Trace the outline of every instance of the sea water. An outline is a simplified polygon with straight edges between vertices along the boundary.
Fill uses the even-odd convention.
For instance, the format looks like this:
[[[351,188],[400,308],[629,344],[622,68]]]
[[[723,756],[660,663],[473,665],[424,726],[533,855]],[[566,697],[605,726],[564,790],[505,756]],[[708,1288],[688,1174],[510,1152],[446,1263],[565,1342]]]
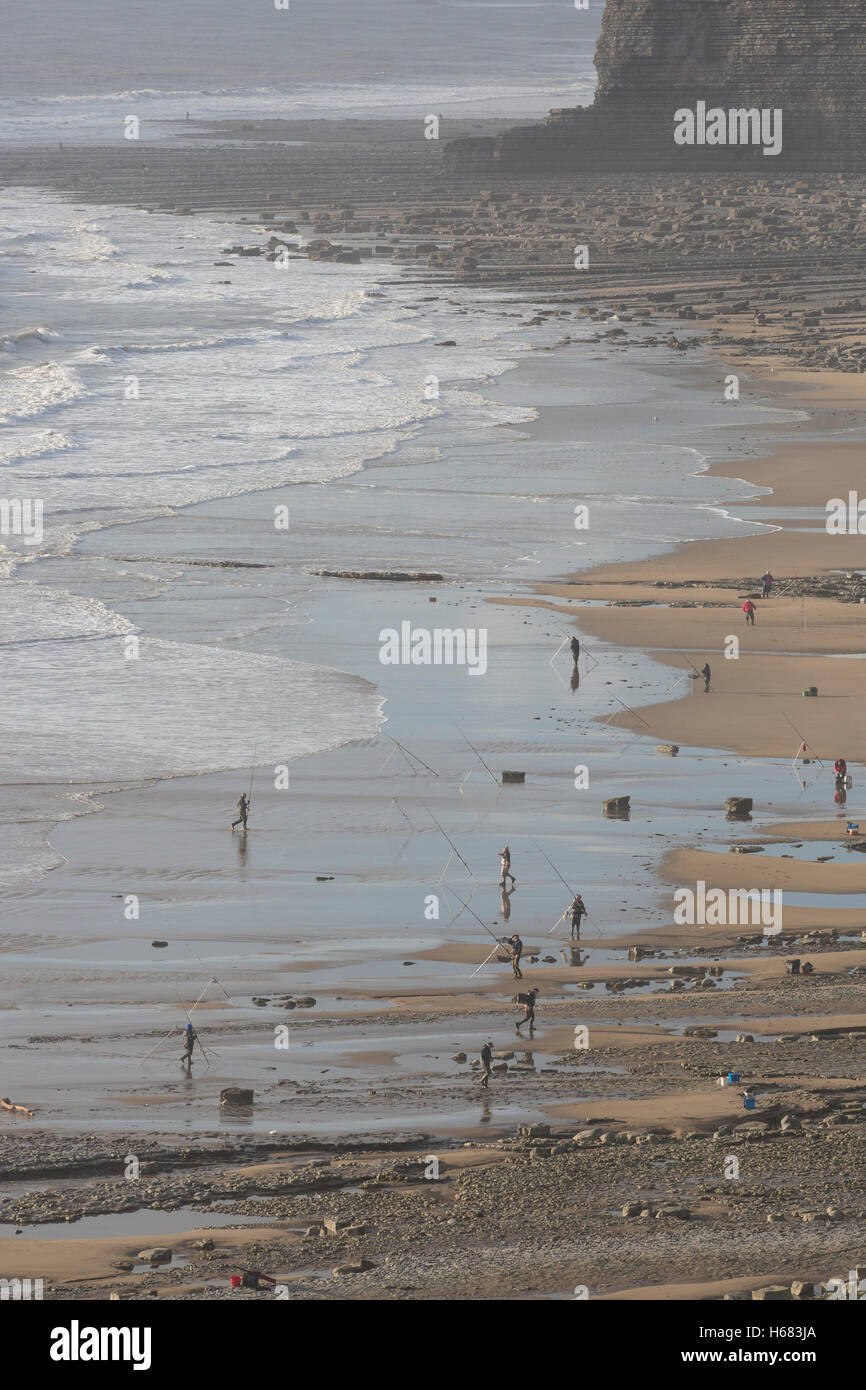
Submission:
[[[6,143],[99,143],[122,139],[125,116],[137,115],[143,139],[156,140],[174,132],[160,122],[236,118],[418,118],[430,113],[453,117],[493,115],[522,118],[543,116],[550,107],[590,102],[596,82],[592,61],[604,0],[578,11],[568,0],[417,0],[289,0],[241,6],[230,0],[151,0],[143,6],[118,6],[111,0],[66,0],[52,9],[49,23],[38,6],[11,6],[3,16],[4,90],[0,102],[0,140]]]

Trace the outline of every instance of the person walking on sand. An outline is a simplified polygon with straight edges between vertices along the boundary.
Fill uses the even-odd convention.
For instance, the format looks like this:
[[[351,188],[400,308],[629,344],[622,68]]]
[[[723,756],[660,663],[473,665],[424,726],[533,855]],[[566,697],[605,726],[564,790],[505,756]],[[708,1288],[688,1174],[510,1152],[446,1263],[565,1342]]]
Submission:
[[[483,1089],[487,1089],[492,1072],[492,1042],[488,1040],[483,1044],[480,1055],[482,1070],[481,1085]]]
[[[764,599],[767,599],[770,595],[773,582],[773,577],[768,569],[762,577],[762,592]]]
[[[746,616],[746,626],[755,626],[755,614],[756,610],[755,605],[751,599],[747,599],[742,606],[742,610]]]
[[[232,824],[232,831],[238,824],[242,824],[244,832],[247,828],[247,821],[250,805],[250,800],[246,793],[243,793],[237,803],[238,817]]]
[[[516,997],[516,1002],[524,1008],[524,1017],[515,1026],[516,1032],[520,1035],[520,1030],[524,1023],[529,1023],[529,1032],[531,1036],[534,1032],[535,1004],[538,993],[537,988],[525,993],[519,993]]]
[[[711,673],[711,669],[708,662],[705,663],[700,673],[704,680],[704,693],[709,693],[710,689]]]
[[[580,939],[580,927],[583,916],[587,915],[587,909],[580,893],[577,893],[566,911],[570,914],[571,930],[571,940]]]
[[[194,1044],[198,1041],[196,1033],[191,1023],[188,1022],[184,1030],[184,1051],[181,1060],[182,1065],[186,1065],[187,1073],[191,1074]]]
[[[570,642],[570,647],[574,664],[577,665],[579,661],[580,653],[580,641],[575,637],[573,637]]]
[[[501,875],[500,882],[501,887],[506,887],[506,881],[510,878],[513,887],[517,883],[511,871],[511,857],[509,847],[506,845],[500,852]]]

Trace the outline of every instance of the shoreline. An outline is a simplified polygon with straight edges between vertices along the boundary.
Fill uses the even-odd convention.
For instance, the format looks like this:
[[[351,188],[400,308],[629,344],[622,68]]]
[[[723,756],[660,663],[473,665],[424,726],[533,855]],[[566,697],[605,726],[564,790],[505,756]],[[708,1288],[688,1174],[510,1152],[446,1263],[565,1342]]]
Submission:
[[[594,986],[632,979],[661,985],[663,978],[678,967],[695,973],[681,978],[690,982],[685,994],[675,994],[661,999],[660,990],[651,994],[629,993],[625,999],[588,994],[570,994],[566,988],[574,978],[572,965],[553,959],[553,969],[547,969],[543,959],[530,969],[546,995],[542,1028],[535,1048],[530,1047],[525,1055],[537,1055],[542,1060],[539,1070],[533,1061],[523,1075],[510,1067],[509,1088],[515,1092],[513,1104],[500,1107],[500,1115],[484,1113],[469,1123],[465,1111],[465,1101],[462,1103],[463,1114],[457,1114],[453,1124],[449,1122],[449,1105],[453,1108],[458,1091],[465,1092],[465,1071],[448,1072],[447,1083],[433,1102],[430,1089],[430,1068],[413,1077],[411,1066],[407,1068],[405,1050],[400,1055],[400,1065],[395,1076],[388,1068],[393,1068],[398,1051],[382,1051],[381,1039],[361,1039],[363,1047],[371,1054],[363,1065],[371,1069],[371,1076],[377,1088],[384,1083],[389,1089],[392,1100],[397,1100],[395,1109],[404,1111],[412,1095],[410,1120],[422,1114],[443,1116],[433,1123],[451,1129],[452,1145],[458,1144],[462,1136],[473,1135],[472,1143],[483,1124],[489,1128],[492,1118],[496,1152],[492,1170],[485,1168],[483,1156],[479,1158],[479,1181],[495,1170],[505,1209],[513,1202],[512,1184],[501,1169],[504,1154],[520,1171],[512,1175],[525,1181],[527,1164],[537,1182],[538,1157],[546,1158],[557,1201],[562,1197],[557,1185],[562,1183],[571,1191],[574,1182],[574,1164],[580,1165],[581,1173],[588,1161],[598,1166],[605,1154],[612,1152],[609,1144],[603,1150],[600,1138],[584,1138],[575,1146],[569,1136],[580,1119],[601,1123],[605,1133],[618,1136],[633,1129],[636,1138],[632,1141],[635,1145],[651,1134],[655,1143],[676,1149],[691,1134],[696,1134],[689,1144],[689,1151],[699,1153],[703,1182],[710,1183],[715,1161],[712,1136],[715,1128],[735,1125],[739,1108],[734,1094],[718,1090],[716,1076],[726,1057],[730,1055],[731,1041],[723,1035],[734,1030],[725,1027],[732,1012],[738,1019],[754,1017],[755,1032],[761,1032],[758,1023],[761,1022],[769,1035],[773,1031],[776,1010],[783,997],[786,1006],[793,1011],[778,1017],[796,1035],[802,1022],[802,1031],[816,1026],[815,1019],[821,1012],[814,1009],[813,1000],[816,997],[811,982],[793,982],[785,977],[781,951],[764,963],[756,956],[747,957],[748,945],[743,948],[743,954],[728,954],[733,943],[728,938],[711,947],[707,958],[706,949],[698,944],[701,938],[670,933],[667,927],[642,927],[640,931],[626,929],[626,935],[635,944],[646,943],[646,949],[653,949],[653,935],[666,933],[665,944],[659,948],[667,953],[650,966],[614,959],[615,954],[624,948],[624,933],[616,933],[612,926],[597,938],[588,935],[582,945],[605,957],[600,965],[583,970],[580,980]],[[834,1064],[839,1068],[857,1069],[857,1046],[846,1036],[849,1028],[863,1027],[862,1009],[859,1007],[856,989],[850,985],[847,971],[861,967],[866,961],[866,952],[849,949],[844,942],[834,943],[832,950],[820,951],[814,958],[818,962],[819,984],[825,1009],[829,1003],[832,1011],[826,1017],[833,1020],[834,1029],[828,1031],[825,1027],[820,1055],[806,1059],[798,1042],[790,1039],[773,1047],[773,1065],[781,1068],[789,1080],[782,1086],[762,1081],[765,1099],[762,1100],[762,1122],[768,1125],[767,1144],[775,1150],[777,1143],[788,1144],[792,1162],[799,1151],[801,1162],[813,1143],[807,1133],[794,1141],[776,1139],[773,1127],[780,1122],[784,1107],[804,1116],[806,1125],[814,1123],[816,1126],[837,1113],[847,1091],[856,1090],[856,1079],[843,1077],[837,1073],[835,1081],[827,1083],[815,1066],[825,1069]],[[510,983],[507,969],[502,969],[474,987],[458,981],[465,978],[466,955],[473,949],[480,933],[478,926],[464,917],[463,935],[455,942],[449,940],[433,948],[439,954],[435,958],[423,944],[425,929],[418,913],[419,857],[410,849],[406,852],[414,857],[411,872],[407,874],[402,869],[379,875],[381,891],[385,889],[389,878],[414,880],[410,888],[398,887],[400,896],[391,898],[389,911],[396,922],[413,895],[416,896],[410,911],[415,925],[410,947],[402,949],[414,962],[429,961],[432,967],[440,970],[440,977],[423,975],[416,985],[397,992],[390,986],[392,995],[405,997],[405,1002],[393,1009],[393,1016],[384,1015],[376,1021],[379,1029],[383,1024],[387,1033],[404,1023],[422,1034],[413,1046],[415,1053],[432,1046],[429,1026],[433,1024],[434,1032],[444,1023],[444,1037],[449,1037],[454,1017],[462,1024],[461,1014],[467,1017],[455,1042],[452,1038],[446,1047],[463,1045],[469,1051],[469,1043],[478,1031],[482,1021],[485,1029],[507,1008],[501,997],[508,994]],[[496,852],[494,846],[501,840],[500,821],[504,820],[507,834],[528,837],[527,827],[545,808],[545,757],[559,760],[559,774],[562,777],[564,759],[554,752],[552,745],[541,752],[524,737],[495,739],[492,753],[487,740],[482,744],[482,753],[498,767],[516,754],[533,764],[530,791],[530,805],[516,810],[514,804],[508,802],[504,791],[501,805],[498,791],[495,803],[482,771],[452,733],[450,742],[444,743],[440,733],[433,728],[430,731],[430,749],[427,742],[409,741],[423,755],[438,757],[443,772],[455,778],[473,766],[473,782],[469,783],[463,806],[450,812],[457,824],[452,824],[451,819],[447,819],[461,846],[472,845],[467,852],[471,862],[476,863],[476,851],[488,856],[491,864]],[[227,943],[232,935],[232,915],[253,909],[258,919],[259,934],[246,972],[252,984],[257,976],[270,972],[274,965],[274,946],[279,953],[284,948],[280,939],[285,937],[285,906],[279,902],[279,893],[264,908],[247,891],[253,881],[241,854],[239,868],[243,892],[234,891],[226,920],[216,926],[217,938],[222,934]],[[315,987],[324,1004],[320,1011],[321,1027],[318,1023],[310,1031],[313,1043],[316,1032],[332,1029],[340,1010],[333,1011],[335,1002],[363,1001],[372,991],[370,986],[336,983],[351,978],[351,972],[364,958],[363,931],[373,931],[381,920],[381,899],[372,906],[369,923],[360,920],[361,945],[357,949],[359,960],[353,961],[350,953],[348,975],[345,960],[326,954],[321,959],[304,962],[301,979],[312,971],[318,971],[320,978],[331,978],[331,989]],[[650,561],[627,562],[624,564],[591,573],[591,578],[583,572],[579,580],[563,586],[562,594],[549,584],[541,586],[541,593],[574,599],[576,590],[593,599],[610,597],[611,587],[643,583],[648,588],[655,585],[649,575],[657,576],[663,568],[668,574],[679,572],[676,567],[686,563],[679,558],[679,550]],[[198,873],[216,875],[220,873],[216,860],[211,863],[200,857],[201,836],[207,825],[207,802],[214,795],[215,778],[227,789],[234,774],[206,774],[197,780],[201,783],[208,779],[208,786],[196,788],[202,793],[201,798],[189,798],[189,788],[183,788],[184,800],[174,833],[178,836],[178,852],[193,844],[195,851],[189,859],[198,866]],[[397,1221],[407,1221],[412,1210],[411,1224],[403,1243],[409,1247],[402,1257],[412,1263],[412,1249],[435,1248],[441,1239],[427,1223],[427,1216],[402,1202],[399,1188],[394,1188],[394,1196],[384,1193],[365,1205],[375,1206],[376,1220],[387,1229],[389,1242],[398,1241]],[[365,841],[350,838],[346,834],[350,831],[352,837],[363,836],[368,829],[365,822],[374,806],[380,811],[384,802],[359,798],[357,814],[342,810],[336,824],[337,858],[344,857],[356,897],[364,880]],[[530,878],[527,880],[521,870],[521,885],[531,889],[534,895],[531,929],[520,922],[521,930],[527,932],[541,957],[549,940],[547,918],[563,905],[559,900],[564,896],[562,885],[543,883],[549,876],[542,864],[533,864]],[[612,626],[619,612],[599,607],[588,608],[582,615],[575,605],[562,610],[570,621],[577,619],[581,631],[605,643],[604,655],[611,661],[617,649],[621,659],[634,647],[647,652],[648,648],[640,641],[630,641],[625,629]],[[609,1268],[603,1258],[600,1237],[594,1260],[598,1287],[610,1287],[614,1296],[634,1288],[638,1269],[642,1267],[633,1252],[618,1252],[612,1260],[608,1251]],[[310,762],[319,764],[309,772],[311,783],[321,783],[325,761],[332,760],[355,765],[353,780],[355,790],[364,785],[369,786],[371,755],[376,751],[375,745],[382,742],[381,735],[356,748],[353,744],[339,749],[333,755],[314,754]],[[106,849],[117,856],[117,864],[124,864],[124,856],[141,836],[141,807],[152,791],[157,799],[164,795],[157,786],[120,794],[129,803],[124,833],[118,843],[110,844],[111,837],[107,836]],[[595,1037],[592,1050],[592,1061],[603,1069],[599,1073],[593,1073],[592,1066],[579,1077],[578,1088],[587,1093],[584,1101],[565,1098],[569,1090],[575,1090],[574,1067],[580,1067],[581,1059],[571,1048],[575,1016],[589,1020]],[[672,1273],[688,1265],[696,1279],[696,1270],[711,1257],[706,1241],[699,1241],[693,1250],[685,1253],[674,1240],[671,1244],[664,1219],[659,1224],[659,1238],[670,1243],[667,1254],[654,1266],[654,1272],[664,1273],[665,1267]],[[514,657],[514,668],[527,689],[539,653],[543,651],[551,635],[545,614],[533,615],[532,642],[529,649],[514,637],[514,650],[523,652],[524,665],[518,665]],[[84,1267],[78,1264],[75,1250],[64,1252],[68,1261],[67,1269],[73,1271],[72,1296],[92,1296],[95,1287],[91,1280],[97,1268],[104,1269],[111,1259],[117,1259],[118,1245],[101,1248],[97,1262]],[[290,828],[287,837],[275,845],[259,851],[253,838],[253,867],[261,874],[260,884],[270,881],[275,885],[287,874],[281,844],[292,844]],[[428,785],[420,795],[412,787],[413,774],[405,770],[391,788],[398,795],[398,806],[407,808],[414,834],[420,829],[420,806],[432,798]],[[675,1061],[681,1061],[685,1072],[697,1070],[699,1085],[675,1085],[672,1091],[668,1066],[662,1060],[646,1063],[647,1043],[664,1043]],[[818,1251],[808,1252],[806,1243],[791,1240],[790,1230],[787,1231],[789,1245],[786,1262],[794,1274],[804,1267],[803,1261],[811,1260],[810,1269],[819,1269],[814,1277],[824,1277],[829,1272],[824,1266],[833,1262],[825,1255],[821,1264]],[[548,803],[544,835],[566,844],[574,836],[575,817],[570,806],[554,812]],[[159,1274],[101,1275],[99,1286],[141,1291],[159,1287]],[[624,1184],[634,1184],[641,1174],[629,1161],[636,1152],[628,1143],[616,1143],[615,1155],[625,1166],[607,1176],[617,1190]],[[455,1201],[459,1209],[460,1201],[479,1202],[473,1174],[452,1174],[452,1186],[443,1191],[443,1200]],[[664,1014],[666,1021],[684,1027],[683,1018],[693,1027],[710,1026],[705,1020],[722,1016],[713,1031],[722,1035],[719,1040],[686,1037],[658,1027]],[[435,1296],[435,1289],[449,1286],[454,1250],[449,1253],[449,1237],[446,1234],[444,1246],[440,1247],[439,1267],[432,1282],[425,1283],[426,1296]],[[854,1209],[837,1230],[834,1238],[841,1260],[854,1257],[857,1238],[850,1224],[856,1219]],[[684,746],[692,742],[703,750],[719,748],[719,738],[716,726],[708,731],[705,714],[698,719],[695,710],[694,739],[682,739]],[[692,982],[709,978],[705,970],[709,958],[733,979],[723,981],[714,1000],[708,997],[713,991],[699,992]],[[587,1173],[584,1175],[590,1205],[584,1216],[594,1227],[611,1194],[601,1197],[604,1180],[594,1189]],[[340,1281],[319,1281],[307,1286],[302,1279],[294,1297],[340,1297]],[[744,1058],[744,1073],[759,1075],[766,1066],[760,1053],[761,1043],[738,1045],[738,1054]],[[585,1263],[588,1257],[588,1246],[583,1238],[569,1240],[569,1250],[560,1252],[553,1264],[571,1268],[576,1258]],[[182,1275],[179,1269],[163,1290],[175,1297],[200,1297],[201,1287],[187,1283],[189,1273]],[[489,606],[518,610],[527,605],[525,595],[495,598],[495,586],[487,586],[489,594],[473,593],[473,599],[478,603],[489,597],[495,601]],[[719,547],[719,554],[765,543],[763,536],[749,538],[743,541],[716,540],[692,543],[701,547]],[[269,1200],[276,1211],[286,1211],[294,1219],[304,1210],[304,1200],[285,1196],[280,1188]],[[139,980],[146,982],[146,988],[156,1003],[160,971],[151,971],[143,956],[134,969]],[[540,1251],[528,1252],[528,1264],[516,1271],[508,1271],[506,1285],[514,1288],[514,1296],[520,1296],[518,1289],[524,1288],[532,1260],[539,1258]],[[315,1061],[320,1072],[325,1070],[319,1063],[323,1060],[329,1070],[336,1064],[337,1068],[345,1068],[350,1051],[337,1045]],[[8,1137],[43,1134],[38,1122],[23,1124],[4,1116],[4,1129]],[[778,1270],[779,1266],[769,1263],[766,1246],[760,1243],[749,1257],[761,1273],[739,1277],[761,1279],[768,1269]],[[688,834],[684,821],[691,792],[679,794],[686,803],[677,807],[668,824],[673,833]],[[610,758],[622,745],[617,741],[617,730],[636,727],[615,717],[609,721],[612,737],[601,755]],[[494,1239],[491,1223],[473,1215],[468,1228],[472,1239]],[[292,907],[302,921],[317,910],[309,887]],[[350,920],[352,897],[342,897],[331,911],[337,922]],[[610,1076],[627,1074],[627,1096],[610,1095]],[[306,1238],[306,1243],[291,1255],[304,1265],[310,1258],[310,1240],[315,1245],[324,1239],[321,1235]],[[53,897],[57,881],[49,874],[46,895],[39,891],[33,894],[33,906],[41,911],[45,907],[41,899]],[[342,1192],[340,1182],[325,1191],[339,1191],[339,1196],[331,1203],[341,1211],[353,1205],[352,1196]],[[322,1103],[315,1101],[314,1108],[332,1109],[339,1104],[336,1093],[328,1091],[327,1087],[322,1088]],[[178,1098],[180,1089],[177,1083],[164,1083],[154,1091],[153,1100],[165,1099],[173,1091]],[[471,1278],[476,1296],[489,1296],[481,1272],[472,1270]],[[61,838],[79,841],[79,850],[83,848],[81,827],[61,827]],[[599,833],[581,811],[576,818],[584,836],[595,835],[596,842]],[[216,1171],[208,1175],[208,1183],[198,1184],[201,1191],[208,1183],[218,1187],[224,1159],[216,1158]],[[445,598],[452,606],[464,604],[457,592],[438,591],[439,606]],[[666,626],[660,626],[658,646],[672,652],[669,629]],[[327,1244],[328,1258],[353,1248],[338,1240]],[[184,963],[184,970],[191,975],[198,935],[189,936],[189,965]],[[521,1122],[541,1132],[527,1134],[522,1139],[512,1137],[516,1123]],[[365,1012],[342,1011],[341,1024],[349,1025],[353,1018],[359,1021],[368,1016]],[[158,916],[153,926],[147,925],[146,935],[162,936],[168,934]],[[377,1257],[381,1254],[383,1235],[363,1243]],[[217,1078],[207,1079],[207,1104],[213,1104],[218,1085]],[[58,975],[44,997],[50,998],[51,989],[68,989],[68,978]],[[549,1141],[543,1131],[545,1124],[560,1124],[566,1126]],[[621,782],[623,774],[608,770],[604,777],[611,787]],[[104,1209],[114,1199],[106,1193],[96,1195],[97,1209]],[[507,631],[516,631],[510,625],[525,622],[506,612],[504,621]],[[560,1276],[555,1268],[545,1270],[545,1283],[553,1285]],[[106,888],[115,870],[109,860],[103,862]],[[351,1133],[363,1132],[363,1123],[356,1114],[351,1119]],[[647,711],[656,711],[664,705],[638,705],[641,718],[647,718]],[[215,1273],[208,1254],[192,1259]],[[219,1042],[231,1039],[232,1028],[226,1027],[216,1033]],[[15,1203],[15,1220],[26,1220],[26,1207]],[[358,1285],[361,1290],[377,1287],[380,1276],[373,1275],[369,1282]],[[492,883],[485,883],[487,907],[484,915],[489,916]],[[630,764],[625,776],[638,776],[641,763]],[[444,1000],[458,992],[458,999],[451,1010],[444,1007]],[[665,1287],[683,1288],[682,1282],[672,1278],[663,1282]],[[701,773],[701,776],[710,775],[718,786],[719,778],[730,779],[730,774]],[[658,760],[653,761],[648,777],[658,779]],[[276,1015],[266,1013],[262,1017],[265,1032]],[[262,1259],[274,1259],[273,1248],[265,1244]],[[395,935],[386,949],[399,952],[400,943]],[[160,811],[150,812],[150,825],[159,825]],[[462,901],[464,891],[459,881],[452,895]],[[8,1238],[0,1237],[0,1261],[6,1251]],[[256,955],[262,941],[268,944],[269,955]],[[446,1167],[453,1164],[453,1147],[446,1149]],[[145,1195],[150,1206],[159,1198],[157,1190]],[[54,1137],[59,1147],[59,1154],[63,1155],[63,1134],[57,1133]],[[649,840],[635,855],[635,859],[647,856]],[[99,893],[100,882],[91,880],[88,892]],[[271,1109],[262,1117],[262,1125],[273,1122],[269,1117],[277,1113]],[[613,883],[620,871],[615,865],[607,876]],[[237,1080],[234,1068],[228,1067],[226,1080]],[[253,1251],[257,1258],[255,1239],[264,1240],[261,1234],[252,1233]],[[461,966],[461,977],[443,967]],[[438,845],[435,832],[428,824],[424,828]],[[410,1278],[422,1277],[417,1266],[413,1266]],[[598,728],[594,731],[604,750],[604,738]],[[441,819],[445,817],[442,806],[433,800]],[[315,806],[313,813],[318,828],[320,808]],[[389,988],[387,980],[372,989],[385,990]],[[856,1197],[848,1195],[848,1205],[856,1208]],[[181,1202],[177,1192],[169,1194],[176,1205]],[[723,590],[718,600],[728,602],[729,594]],[[682,701],[672,702],[672,709],[681,711]],[[623,1072],[605,1072],[607,1066],[624,1069]],[[796,930],[802,933],[808,922],[800,921]],[[581,1157],[580,1151],[585,1146],[594,1152]],[[217,1246],[238,1237],[221,1237]],[[648,619],[644,610],[640,619],[642,629]],[[652,647],[652,662],[657,662],[659,653]],[[860,640],[859,629],[852,633],[852,641]],[[544,918],[544,926],[534,924],[535,917]],[[241,1060],[241,1068],[250,1066],[249,1058]],[[406,737],[397,723],[393,732]],[[473,722],[469,727],[470,734],[478,736]],[[338,988],[342,998],[329,999]],[[150,1105],[145,1094],[140,1098],[146,1108]],[[337,585],[331,599],[336,600],[340,591]],[[648,882],[655,880],[654,870],[650,869]],[[531,1087],[541,1087],[541,1094],[533,1094]],[[349,1164],[348,1178],[357,1177]],[[721,562],[707,559],[706,563],[711,567]],[[153,1121],[150,1117],[142,1122],[151,1128]],[[304,1182],[310,1184],[310,1172],[304,1174]],[[659,803],[654,803],[653,813],[658,816]],[[333,815],[334,800],[328,806],[329,814]],[[192,826],[192,840],[184,826]],[[236,1122],[246,1128],[247,1118]],[[740,478],[729,473],[720,473],[720,476]],[[502,703],[503,718],[506,718],[506,704]],[[326,1131],[313,1131],[319,1135],[319,1142]],[[471,591],[474,586],[470,580],[465,585]],[[429,585],[422,592],[425,603]],[[730,1286],[723,1281],[718,1283],[719,1288]],[[763,498],[753,504],[757,511]],[[181,1140],[182,1130],[176,1132],[176,1139]],[[323,803],[328,800],[328,791],[322,796]],[[389,1092],[383,1097],[387,1109]],[[623,1045],[623,1035],[628,1035],[628,1043]],[[351,1179],[341,1185],[351,1188]],[[158,1217],[152,1230],[158,1232]],[[495,832],[489,821],[496,819]],[[637,579],[626,578],[629,574],[637,574]],[[672,1044],[671,1036],[682,1039]],[[448,850],[442,849],[442,863]],[[57,1264],[50,1266],[56,1276]],[[331,866],[321,865],[330,874]],[[611,913],[614,911],[611,886]],[[218,1030],[226,1020],[218,1020]],[[648,836],[657,832],[640,831]],[[767,1173],[772,1173],[773,1158]],[[725,1136],[726,1144],[735,1142]],[[551,849],[560,858],[559,849]],[[510,1050],[505,1044],[498,1050]],[[647,785],[647,774],[644,774],[644,785]],[[458,1186],[462,1180],[465,1192]],[[256,494],[243,494],[248,499]],[[498,917],[490,922],[495,927]],[[522,579],[519,586],[527,588]],[[213,931],[212,922],[206,930]],[[707,1219],[710,1219],[710,1209],[707,1209]],[[423,853],[421,860],[430,858]],[[404,594],[400,602],[407,602]],[[207,1296],[221,1296],[218,1292]],[[718,759],[718,753],[709,755]],[[716,590],[709,593],[715,598]],[[617,1043],[617,1030],[621,1033]],[[809,909],[803,911],[809,917]]]

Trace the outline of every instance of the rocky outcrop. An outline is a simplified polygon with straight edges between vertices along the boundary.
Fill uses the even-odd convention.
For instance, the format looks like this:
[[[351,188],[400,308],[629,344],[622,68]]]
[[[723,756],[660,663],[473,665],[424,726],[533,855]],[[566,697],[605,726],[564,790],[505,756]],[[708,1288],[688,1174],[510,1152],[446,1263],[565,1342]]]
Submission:
[[[626,0],[607,0],[595,61],[599,81],[593,106],[552,111],[544,123],[509,130],[495,139],[456,140],[445,150],[445,169],[454,175],[487,172],[565,172],[658,169],[714,170],[752,169],[765,175],[778,169],[858,169],[866,165],[866,6],[859,0]],[[777,155],[764,155],[762,143],[676,144],[674,113],[684,107],[695,111],[700,101],[712,108],[782,112],[782,149]]]

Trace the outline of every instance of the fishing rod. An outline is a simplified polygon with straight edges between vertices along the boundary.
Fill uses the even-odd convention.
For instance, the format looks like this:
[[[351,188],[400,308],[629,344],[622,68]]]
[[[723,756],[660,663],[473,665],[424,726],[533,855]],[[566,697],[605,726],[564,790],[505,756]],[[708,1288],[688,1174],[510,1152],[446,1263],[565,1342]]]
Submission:
[[[545,859],[567,889],[571,893],[572,897],[576,896],[576,892],[567,882],[550,859],[548,855],[542,850],[537,841],[532,840],[535,846]]]
[[[471,877],[474,877],[470,868],[454,843],[443,829],[441,825],[425,803],[421,803],[453,851],[464,866]]]
[[[546,934],[552,934],[556,929],[561,921],[563,921],[566,916],[567,908],[560,916]]]
[[[248,808],[251,807],[251,797],[253,786],[253,781],[255,765],[256,744],[254,744],[251,765],[250,783],[248,797]]]
[[[536,841],[532,840],[535,846],[545,859],[571,894],[573,898],[576,896],[575,890],[571,887],[563,877],[547,854],[543,851]],[[547,934],[551,933],[566,915],[568,908],[564,912]],[[599,929],[594,922],[593,924],[596,930],[601,934]],[[585,909],[585,915],[589,917],[589,912]]]
[[[198,1042],[200,1049],[205,1060],[206,1067],[210,1069],[210,1062],[208,1054],[209,1049],[204,1044],[192,1022],[190,1014],[187,1010],[185,1005],[178,992],[177,994],[178,1002],[180,1003],[186,1017],[189,1025],[193,1032],[194,1041]],[[190,1059],[192,1054],[190,1050]]]
[[[166,1040],[174,1034],[176,1030],[173,1026],[167,1033],[163,1035],[144,1057],[141,1058],[142,1061],[147,1060],[164,1044]]]
[[[488,955],[476,969],[470,974],[469,978],[472,979],[488,964],[497,953],[499,947],[494,947],[488,954]]]
[[[161,1037],[141,1060],[147,1060],[176,1032],[174,1027]],[[214,977],[212,977],[192,1007],[194,1009],[204,996],[211,984],[216,984],[222,991],[228,1000],[229,996],[219,981]],[[178,995],[179,1001],[186,1012],[183,1002]],[[191,1022],[188,1013],[186,1018]]]
[[[783,714],[783,716],[797,735],[801,742],[803,748],[811,752],[814,752],[808,742],[794,724],[787,714]],[[814,756],[823,769],[824,763],[816,753]]]
[[[391,736],[388,736],[393,744],[408,758],[413,759],[421,764],[425,769],[438,778],[439,774],[422,759],[406,748],[399,742]]]
[[[498,938],[495,934],[482,920],[474,910],[470,907],[468,903],[464,903],[456,893],[453,894],[461,904],[464,909],[469,911],[482,927],[491,937],[497,944],[497,946],[501,944],[501,938]]]
[[[211,985],[217,985],[227,999],[231,998],[216,977],[212,977],[207,983],[196,1000],[188,1011],[178,992],[177,998],[193,1031],[205,1058],[206,1064],[209,1069],[210,1063],[208,1057],[209,1051],[215,1057],[219,1056],[218,1052],[209,1043],[206,1047],[192,1023],[191,1014],[201,1002]]]
[[[491,777],[498,790],[500,785],[498,780],[476,747],[471,742],[456,723],[457,722],[451,720],[458,732],[482,764],[485,769]]]

